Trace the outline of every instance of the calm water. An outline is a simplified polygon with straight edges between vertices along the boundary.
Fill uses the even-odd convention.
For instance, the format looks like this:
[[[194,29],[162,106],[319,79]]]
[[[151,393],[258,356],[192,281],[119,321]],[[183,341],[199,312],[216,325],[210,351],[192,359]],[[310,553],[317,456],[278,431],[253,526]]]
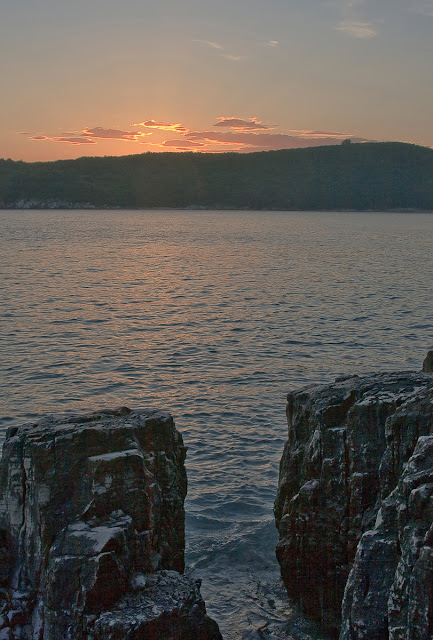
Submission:
[[[277,482],[278,464],[286,434],[284,409],[286,390],[313,381],[329,381],[342,372],[420,368],[427,349],[433,345],[433,214],[250,212],[96,211],[0,211],[0,332],[2,396],[0,407],[0,431],[48,412],[81,411],[125,404],[133,408],[150,406],[170,409],[188,447],[187,552],[188,571],[203,578],[202,591],[210,614],[218,621],[226,640],[278,635],[279,623],[293,613],[284,597],[274,556],[275,535],[272,511]],[[312,637],[306,625],[293,622],[293,634],[298,638]]]

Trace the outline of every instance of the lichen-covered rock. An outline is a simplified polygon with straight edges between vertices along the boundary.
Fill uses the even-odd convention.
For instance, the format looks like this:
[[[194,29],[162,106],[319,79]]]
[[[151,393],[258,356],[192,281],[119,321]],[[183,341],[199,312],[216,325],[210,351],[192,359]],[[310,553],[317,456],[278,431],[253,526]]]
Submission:
[[[281,461],[279,487],[275,507],[275,514],[280,537],[276,552],[289,596],[298,600],[303,611],[319,620],[330,634],[343,640],[431,640],[433,632],[433,535],[428,535],[433,522],[433,508],[429,498],[433,490],[433,454],[430,449],[433,430],[433,376],[427,373],[405,372],[343,378],[327,386],[312,385],[301,391],[289,394],[287,408],[289,436]],[[340,612],[344,594],[343,621]]]
[[[178,636],[167,635],[167,640],[188,638],[193,626],[197,638],[210,639],[209,629],[216,629],[206,616],[197,586],[180,575],[184,567],[184,500],[186,493],[185,448],[169,414],[158,411],[132,411],[122,408],[80,416],[51,417],[7,431],[0,468],[0,570],[2,608],[0,623],[0,639],[39,640],[92,640],[99,637],[108,612],[116,610],[117,620],[124,614],[123,628],[117,623],[115,639],[153,637],[147,632],[131,634],[136,625],[130,607],[136,612],[149,593],[149,575],[154,575],[153,594],[157,591],[155,584],[171,581],[172,604],[152,612],[149,624],[158,626],[160,617],[171,617],[188,622],[187,633],[180,623]],[[140,619],[142,624],[147,615],[145,606]]]

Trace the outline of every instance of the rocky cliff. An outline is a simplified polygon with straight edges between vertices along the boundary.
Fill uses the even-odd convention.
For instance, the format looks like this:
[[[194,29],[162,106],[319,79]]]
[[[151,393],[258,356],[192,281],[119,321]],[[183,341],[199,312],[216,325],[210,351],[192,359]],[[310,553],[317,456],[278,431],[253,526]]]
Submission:
[[[281,463],[275,514],[280,537],[277,547],[277,555],[288,594],[298,602],[303,612],[319,620],[330,635],[345,640],[431,640],[433,633],[433,377],[427,357],[422,373],[403,372],[337,379],[334,384],[324,386],[314,385],[288,395],[287,410],[289,432]]]
[[[133,411],[124,408],[114,411],[104,411],[83,416],[45,418],[38,423],[10,429],[7,434],[0,469],[0,595],[1,599],[0,640],[138,640],[144,638],[151,640],[216,640],[220,637],[217,625],[207,617],[198,584],[181,575],[184,567],[184,501],[187,485],[184,463],[186,450],[169,414],[156,411]]]

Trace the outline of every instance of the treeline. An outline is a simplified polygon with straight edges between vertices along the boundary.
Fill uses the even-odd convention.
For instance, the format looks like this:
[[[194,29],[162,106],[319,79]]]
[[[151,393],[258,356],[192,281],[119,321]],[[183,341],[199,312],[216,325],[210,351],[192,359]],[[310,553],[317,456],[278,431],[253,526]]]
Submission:
[[[433,149],[402,143],[344,143],[340,145],[242,154],[234,153],[215,154],[193,153],[150,153],[119,157],[85,157],[74,160],[31,163],[0,160],[0,207],[45,206],[48,202],[64,206],[85,204],[100,207],[141,208],[167,207],[174,208],[197,207],[221,209],[334,210],[346,209],[365,210],[414,209],[433,209]]]

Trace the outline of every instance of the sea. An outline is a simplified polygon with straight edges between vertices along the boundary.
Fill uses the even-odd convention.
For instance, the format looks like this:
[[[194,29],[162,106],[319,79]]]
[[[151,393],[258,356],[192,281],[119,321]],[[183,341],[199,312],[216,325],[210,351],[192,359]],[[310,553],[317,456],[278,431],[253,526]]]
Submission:
[[[187,446],[188,496],[186,502],[186,573],[201,580],[208,613],[217,621],[225,640],[280,638],[303,640],[324,637],[286,598],[274,552],[277,538],[273,517],[279,463],[287,433],[285,406],[287,392],[312,383],[328,383],[342,374],[397,370],[420,370],[427,351],[433,344],[433,213],[122,210],[0,210],[0,437],[6,429],[51,413],[73,413],[124,405],[134,408],[162,408],[170,410]]]

